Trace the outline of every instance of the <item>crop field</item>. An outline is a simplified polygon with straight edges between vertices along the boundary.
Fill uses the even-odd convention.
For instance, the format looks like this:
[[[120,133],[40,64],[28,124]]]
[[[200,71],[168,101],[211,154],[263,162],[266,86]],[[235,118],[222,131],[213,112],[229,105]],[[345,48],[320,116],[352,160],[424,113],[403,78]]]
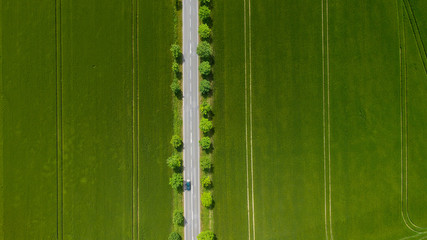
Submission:
[[[171,76],[169,47],[173,39],[173,28],[172,5],[170,0],[155,1],[137,0],[90,1],[76,0],[50,1],[46,0],[25,2],[4,0],[0,5],[1,18],[0,39],[0,92],[1,96],[0,127],[0,239],[10,240],[27,239],[112,239],[166,239],[172,228],[172,192],[168,184],[169,171],[164,161],[172,151],[169,141],[172,131],[172,98],[169,87]]]
[[[229,13],[221,8],[222,2],[217,0],[214,19],[221,29],[214,29],[216,62],[215,123],[215,182],[221,181],[221,191],[215,191],[215,232],[223,239],[368,239],[377,240],[422,239],[427,238],[426,182],[427,158],[425,124],[427,117],[425,94],[427,87],[424,46],[426,29],[425,14],[427,10],[423,1],[331,1],[278,1],[245,0],[241,11],[235,2]],[[237,36],[234,42],[228,42],[231,36],[238,35],[243,21],[245,50],[239,50],[241,39]],[[245,139],[246,145],[239,148],[236,138]],[[236,80],[245,74],[245,83]],[[247,102],[241,97],[242,93],[247,96]],[[242,205],[246,206],[246,220]],[[236,227],[238,217],[242,222]]]

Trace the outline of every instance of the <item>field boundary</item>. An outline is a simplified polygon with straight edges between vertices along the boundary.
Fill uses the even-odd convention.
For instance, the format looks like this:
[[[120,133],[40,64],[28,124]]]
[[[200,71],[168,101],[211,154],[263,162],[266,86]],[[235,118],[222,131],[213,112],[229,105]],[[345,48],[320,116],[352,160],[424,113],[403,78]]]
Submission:
[[[398,20],[399,46],[400,45],[399,53],[400,59],[400,117],[401,139],[401,215],[405,225],[410,230],[418,234],[423,234],[427,233],[427,228],[423,228],[418,226],[411,221],[408,210],[408,138],[407,105],[407,79],[406,48],[405,19],[405,11],[409,15],[406,7],[406,10],[397,0]],[[415,32],[413,31],[415,39]],[[410,17],[408,16],[408,17],[410,21]]]
[[[324,152],[323,156],[324,166],[324,194],[325,216],[325,234],[326,240],[333,240],[332,217],[332,191],[331,168],[330,139],[330,95],[329,50],[329,11],[328,0],[322,0],[321,4],[322,18],[322,86],[323,94],[322,92],[323,100],[322,108],[323,116],[323,147]]]
[[[63,145],[62,112],[63,98],[62,77],[62,47],[61,40],[62,36],[61,31],[61,10],[62,4],[61,0],[55,0],[55,26],[56,64],[56,131],[57,137],[56,146],[57,168],[57,240],[63,240]]]

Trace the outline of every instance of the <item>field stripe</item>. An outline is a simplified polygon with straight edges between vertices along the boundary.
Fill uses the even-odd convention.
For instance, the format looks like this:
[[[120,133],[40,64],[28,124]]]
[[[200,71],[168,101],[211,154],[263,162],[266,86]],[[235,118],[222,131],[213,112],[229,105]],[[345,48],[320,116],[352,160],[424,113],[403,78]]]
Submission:
[[[132,157],[132,239],[139,239],[139,173],[139,166],[138,162],[139,158],[139,123],[139,107],[138,94],[139,90],[138,71],[138,59],[137,44],[138,40],[137,36],[138,32],[137,5],[137,0],[132,0],[132,150],[133,148]]]
[[[61,33],[61,0],[55,0],[55,30],[56,52],[56,122],[57,144],[56,148],[57,156],[57,240],[63,240],[63,141],[62,118],[62,56]]]
[[[324,169],[324,194],[325,216],[325,236],[327,240],[333,240],[332,219],[332,190],[331,167],[331,147],[330,140],[331,136],[330,129],[330,89],[329,56],[329,11],[328,0],[322,0],[321,8],[322,12],[322,62],[323,102],[323,127]]]
[[[4,182],[3,177],[4,179],[3,168],[4,161],[3,144],[3,130],[4,102],[3,95],[4,97],[3,86],[3,82],[2,73],[3,63],[2,58],[3,60],[2,43],[2,24],[0,24],[0,149],[2,149],[2,153],[0,153],[0,174],[1,172],[0,181],[0,217],[0,231],[0,237],[3,236],[4,238],[4,192],[3,194],[4,188]],[[2,4],[0,4],[0,12],[2,15]]]
[[[256,233],[255,228],[256,230],[255,219],[255,214],[254,193],[254,183],[253,162],[253,124],[252,103],[252,45],[251,12],[251,0],[249,0],[249,5],[248,3],[249,9],[248,8],[249,18],[249,97],[250,129],[250,142],[251,170],[251,174],[252,196],[252,215],[253,235],[253,239],[255,240],[256,238]]]
[[[326,117],[325,110],[326,112],[325,103],[325,68],[325,45],[324,22],[324,0],[321,0],[322,32],[322,89],[322,99],[323,101],[322,106],[323,122],[322,120],[323,128],[323,148],[324,176],[324,201],[325,229],[325,240],[329,240],[328,225],[328,216],[327,211],[328,213],[327,186],[328,182],[326,177],[328,173],[327,168],[326,137]]]
[[[331,148],[330,140],[331,136],[330,131],[330,77],[329,68],[330,70],[329,63],[329,10],[329,4],[328,6],[329,1],[327,0],[326,1],[326,47],[327,69],[326,74],[327,72],[327,104],[328,118],[327,116],[328,122],[328,163],[329,191],[329,224],[330,236],[331,240],[333,240],[332,215],[332,190],[331,169],[331,152],[330,148]]]
[[[247,82],[247,31],[246,4],[246,0],[244,0],[244,49],[245,55],[244,53],[245,65],[244,63],[245,69],[245,139],[246,139],[245,143],[246,155],[245,159],[246,163],[246,176],[247,198],[247,203],[248,223],[248,239],[250,240],[251,238],[251,229],[250,208],[250,203],[249,176],[249,166],[248,161],[249,163],[248,150],[248,109]]]

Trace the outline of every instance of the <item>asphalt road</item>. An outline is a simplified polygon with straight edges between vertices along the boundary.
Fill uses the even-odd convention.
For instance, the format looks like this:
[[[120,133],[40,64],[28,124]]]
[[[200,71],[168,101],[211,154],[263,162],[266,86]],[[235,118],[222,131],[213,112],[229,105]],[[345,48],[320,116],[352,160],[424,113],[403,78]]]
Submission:
[[[196,53],[198,42],[198,0],[183,0],[183,10],[182,14],[183,18],[183,92],[184,99],[183,110],[183,116],[184,168],[184,181],[191,180],[191,191],[184,190],[184,214],[185,220],[184,235],[184,239],[189,240],[196,240],[197,236],[200,232],[200,166],[199,161],[200,157],[199,142],[200,137],[199,126],[199,88],[198,57]]]

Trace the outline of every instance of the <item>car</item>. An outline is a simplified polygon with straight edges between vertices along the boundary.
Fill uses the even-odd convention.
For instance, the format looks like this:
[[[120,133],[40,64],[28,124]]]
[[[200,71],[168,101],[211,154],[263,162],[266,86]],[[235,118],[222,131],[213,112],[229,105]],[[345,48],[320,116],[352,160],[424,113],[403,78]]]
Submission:
[[[187,181],[186,179],[185,188],[186,190],[190,191],[191,189],[191,184],[189,178]]]

